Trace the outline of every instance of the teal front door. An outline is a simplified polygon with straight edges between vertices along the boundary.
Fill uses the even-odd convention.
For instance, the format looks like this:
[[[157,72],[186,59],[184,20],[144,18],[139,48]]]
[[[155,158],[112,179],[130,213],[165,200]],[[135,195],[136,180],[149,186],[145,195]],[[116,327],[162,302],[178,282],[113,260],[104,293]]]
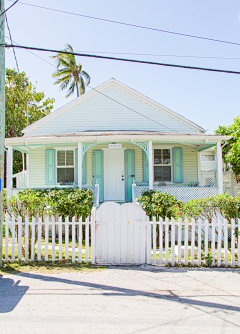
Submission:
[[[135,151],[133,150],[125,150],[125,193],[125,201],[127,202],[131,202],[132,200],[132,187],[133,181],[135,178]]]
[[[99,186],[99,202],[103,202],[104,200],[104,184],[103,165],[103,151],[101,150],[94,150],[93,153],[93,186],[96,184],[100,185]]]

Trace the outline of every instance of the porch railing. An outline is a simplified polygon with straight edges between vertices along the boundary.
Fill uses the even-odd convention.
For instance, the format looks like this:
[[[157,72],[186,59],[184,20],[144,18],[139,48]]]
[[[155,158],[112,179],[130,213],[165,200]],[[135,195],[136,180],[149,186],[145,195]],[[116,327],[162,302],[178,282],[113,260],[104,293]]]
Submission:
[[[159,192],[163,192],[174,195],[179,200],[180,200],[185,203],[189,201],[190,200],[208,197],[210,196],[214,196],[218,194],[218,188],[214,187],[209,188],[207,187],[170,187],[164,186],[162,187],[154,187],[154,191],[155,190]],[[148,190],[150,189],[146,186],[136,186],[136,189],[137,195],[135,198],[141,195],[144,191]]]

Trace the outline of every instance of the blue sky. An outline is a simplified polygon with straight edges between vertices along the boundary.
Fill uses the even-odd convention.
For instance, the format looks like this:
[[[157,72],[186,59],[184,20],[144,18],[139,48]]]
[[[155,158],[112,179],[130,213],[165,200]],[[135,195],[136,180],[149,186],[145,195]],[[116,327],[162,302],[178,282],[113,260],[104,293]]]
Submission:
[[[71,44],[75,51],[105,52],[99,54],[110,55],[106,52],[127,53],[152,54],[164,56],[143,56],[119,55],[123,57],[162,62],[240,71],[240,46],[233,45],[185,37],[118,25],[41,9],[28,6],[18,3],[8,11],[8,20],[13,40],[22,45],[32,46],[55,49],[63,49],[67,43]],[[84,58],[77,58],[91,77],[91,86],[95,87],[112,77],[180,114],[195,122],[212,133],[220,125],[228,125],[232,123],[234,118],[240,114],[240,75],[216,73],[119,62],[114,61]],[[86,1],[78,0],[25,0],[23,2],[62,10],[150,27],[240,43],[240,2],[236,0],[203,0],[199,1],[185,0],[178,1],[174,0],[123,0],[119,1],[101,0],[90,0]],[[54,86],[52,75],[54,68],[25,50],[16,49],[16,53],[19,65],[20,71],[25,71],[32,81],[37,83],[37,89],[45,92],[46,96],[55,98],[54,110],[76,97],[65,99],[65,92],[59,91],[58,86]],[[6,67],[12,68],[16,67],[14,58],[11,50],[6,50]],[[173,57],[169,55],[239,58],[235,60],[229,59],[216,59]],[[36,52],[41,57],[54,64],[53,60],[49,58],[50,53]],[[12,2],[5,0],[5,7],[9,7]]]

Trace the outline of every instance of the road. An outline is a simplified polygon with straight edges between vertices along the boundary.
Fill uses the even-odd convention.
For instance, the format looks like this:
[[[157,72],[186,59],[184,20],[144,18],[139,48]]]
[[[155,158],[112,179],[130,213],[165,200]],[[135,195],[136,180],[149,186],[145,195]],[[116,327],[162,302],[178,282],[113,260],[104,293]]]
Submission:
[[[107,270],[88,272],[74,272],[48,275],[35,273],[24,273],[0,276],[0,332],[6,334],[64,333],[68,334],[79,333],[115,334],[122,333],[126,334],[141,333],[151,334],[160,333],[215,333],[240,333],[240,269],[212,269],[166,268],[154,266],[142,266],[140,267],[111,267]]]

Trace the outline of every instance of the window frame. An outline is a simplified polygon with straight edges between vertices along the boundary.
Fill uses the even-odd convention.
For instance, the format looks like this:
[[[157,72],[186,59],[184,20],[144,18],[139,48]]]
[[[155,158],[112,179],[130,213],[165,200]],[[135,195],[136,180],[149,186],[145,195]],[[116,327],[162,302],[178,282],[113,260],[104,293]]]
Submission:
[[[75,162],[75,148],[77,147],[59,147],[55,148],[55,153],[56,157],[55,155],[56,163],[56,184],[59,185],[60,183],[61,182],[57,182],[58,175],[57,172],[58,168],[72,168],[74,169],[73,174],[74,172],[74,179],[73,184],[75,184],[75,167],[76,169]],[[57,153],[58,155],[58,151],[73,151],[73,162],[74,164],[70,166],[58,166],[58,161],[57,157],[58,159]],[[66,164],[66,161],[65,162]]]
[[[153,171],[153,182],[166,182],[168,184],[173,183],[173,163],[172,159],[173,159],[172,151],[173,145],[154,145],[153,148],[152,152],[153,156],[153,167],[152,165]],[[171,180],[169,181],[155,181],[155,177],[154,168],[155,166],[164,167],[169,166],[171,171]],[[164,150],[164,149],[168,149],[170,152],[170,164],[155,164],[154,159],[154,151],[159,149]]]
[[[202,153],[201,156],[201,162],[204,163],[208,163],[211,162],[209,163],[216,162],[216,154],[214,153]],[[205,160],[204,162],[203,157],[204,156],[214,156],[214,160]]]

